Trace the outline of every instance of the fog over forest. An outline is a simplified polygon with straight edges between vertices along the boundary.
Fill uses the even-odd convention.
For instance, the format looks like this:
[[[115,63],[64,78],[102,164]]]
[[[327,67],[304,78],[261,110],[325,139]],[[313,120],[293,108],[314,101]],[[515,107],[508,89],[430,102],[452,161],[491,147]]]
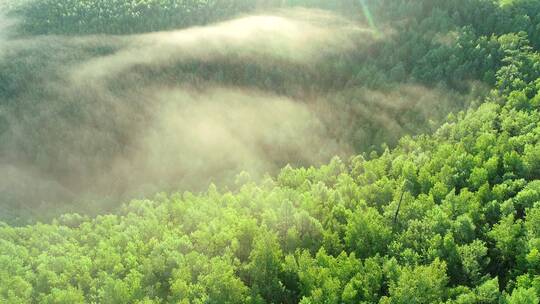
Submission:
[[[17,0],[0,0],[0,303],[15,304],[166,304],[271,304],[540,304],[540,0]]]
[[[392,145],[403,135],[431,129],[452,109],[459,109],[468,93],[407,82],[384,89],[348,84],[349,79],[332,79],[336,85],[325,87],[337,68],[327,61],[332,58],[361,57],[375,50],[373,46],[393,37],[395,31],[391,27],[371,28],[369,24],[320,9],[283,8],[239,16],[230,20],[192,28],[127,35],[94,34],[90,35],[26,35],[18,33],[20,21],[14,17],[2,19],[2,63],[5,79],[1,117],[2,127],[1,168],[9,175],[0,185],[0,201],[8,206],[19,205],[31,211],[36,205],[67,206],[61,212],[83,209],[115,208],[119,205],[112,202],[152,195],[158,192],[175,190],[198,191],[206,189],[210,183],[234,188],[235,176],[244,170],[258,180],[266,174],[274,174],[285,165],[300,166],[321,165],[337,155],[346,159],[355,153],[373,149],[380,150],[383,143]],[[400,116],[404,111],[413,121]]]

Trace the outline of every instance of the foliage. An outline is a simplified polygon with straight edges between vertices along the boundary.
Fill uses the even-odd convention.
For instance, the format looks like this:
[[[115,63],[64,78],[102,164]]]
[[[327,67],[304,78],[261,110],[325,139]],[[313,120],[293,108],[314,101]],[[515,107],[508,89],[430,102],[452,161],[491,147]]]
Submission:
[[[245,174],[240,175],[238,189],[232,190],[212,186],[203,194],[186,193],[157,194],[153,199],[131,201],[116,212],[95,217],[73,214],[61,216],[49,223],[18,227],[0,224],[0,303],[378,303],[382,304],[419,303],[540,303],[540,79],[540,56],[538,52],[538,1],[397,1],[387,10],[388,18],[406,13],[432,16],[408,23],[398,41],[412,43],[408,47],[386,50],[377,64],[384,66],[385,54],[402,52],[410,61],[389,60],[388,64],[398,67],[391,74],[427,82],[438,81],[452,82],[473,70],[473,79],[482,79],[494,87],[482,104],[449,116],[432,134],[402,137],[395,147],[342,160],[336,157],[326,165],[318,167],[283,168],[277,176],[254,182]],[[417,42],[433,38],[428,29],[454,30],[461,26],[457,41],[437,49]],[[407,32],[420,38],[407,40]],[[455,73],[443,70],[447,63]]]
[[[540,189],[528,155],[539,143],[539,108],[510,102],[517,91],[501,96],[496,91],[477,109],[463,112],[445,124],[433,135],[402,139],[397,148],[370,159],[356,157],[345,163],[337,159],[320,168],[284,169],[278,177],[259,184],[245,179],[238,192],[210,190],[206,194],[196,195],[189,193],[157,196],[154,200],[134,201],[124,206],[120,213],[90,219],[75,215],[63,217],[51,223],[18,228],[7,226],[0,228],[1,300],[10,303],[66,303],[89,302],[112,303],[176,302],[185,303],[468,303],[538,303],[540,275],[538,222]],[[536,96],[537,82],[529,82],[522,90]],[[523,123],[523,116],[531,122],[527,128],[514,128],[515,123]],[[514,163],[522,163],[522,170],[506,163],[510,154]],[[380,181],[389,187],[373,187]]]

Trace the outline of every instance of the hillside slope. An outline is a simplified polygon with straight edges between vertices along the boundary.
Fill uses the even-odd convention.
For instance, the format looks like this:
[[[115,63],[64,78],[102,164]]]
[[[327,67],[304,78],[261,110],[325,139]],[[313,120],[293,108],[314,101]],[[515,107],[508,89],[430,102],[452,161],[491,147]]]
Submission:
[[[134,201],[124,206],[121,212],[92,219],[77,215],[64,215],[52,223],[16,228],[5,225],[0,229],[0,301],[9,303],[443,303],[538,303],[540,294],[540,175],[540,107],[539,54],[519,43],[514,43],[515,49],[507,52],[504,66],[497,73],[498,86],[478,108],[452,116],[434,134],[403,138],[396,148],[368,157],[357,156],[346,162],[337,159],[319,168],[284,168],[277,177],[254,184],[246,173],[236,177],[241,190],[223,193],[214,186],[201,196],[188,193],[157,196],[154,200]]]

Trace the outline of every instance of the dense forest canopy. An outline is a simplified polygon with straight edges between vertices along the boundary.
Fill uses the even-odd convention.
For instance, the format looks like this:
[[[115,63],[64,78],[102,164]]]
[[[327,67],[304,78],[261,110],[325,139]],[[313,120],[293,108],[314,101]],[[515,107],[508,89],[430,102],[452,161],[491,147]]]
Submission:
[[[430,303],[461,304],[471,303],[538,304],[540,295],[540,0],[336,0],[258,1],[146,0],[142,1],[6,0],[0,3],[0,216],[0,303]]]

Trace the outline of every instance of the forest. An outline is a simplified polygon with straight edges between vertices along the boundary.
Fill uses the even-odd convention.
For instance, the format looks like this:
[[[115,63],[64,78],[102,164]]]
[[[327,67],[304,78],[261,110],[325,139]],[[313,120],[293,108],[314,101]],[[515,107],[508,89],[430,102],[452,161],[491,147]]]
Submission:
[[[242,303],[359,304],[540,304],[540,0],[0,0],[0,303],[115,303]]]

